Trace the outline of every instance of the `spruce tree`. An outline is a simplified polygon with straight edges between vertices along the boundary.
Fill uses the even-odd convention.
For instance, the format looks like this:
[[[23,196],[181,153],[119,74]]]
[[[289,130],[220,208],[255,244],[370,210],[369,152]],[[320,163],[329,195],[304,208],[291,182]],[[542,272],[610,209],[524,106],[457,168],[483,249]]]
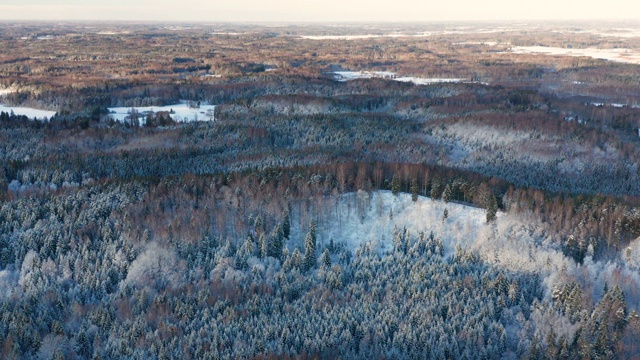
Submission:
[[[497,217],[497,201],[494,195],[490,193],[488,195],[487,193],[486,210],[486,219],[487,223],[489,223],[495,221]]]
[[[312,219],[310,223],[310,228],[308,233],[305,239],[305,243],[304,266],[305,271],[310,269],[314,267],[316,263],[316,229],[315,224]]]
[[[416,178],[414,177],[411,182],[411,187],[412,201],[415,202],[418,200],[418,182]]]
[[[401,189],[401,185],[399,176],[396,174],[394,174],[392,179],[391,186],[392,194],[396,197],[399,193]]]
[[[441,193],[440,192],[440,182],[438,178],[436,177],[435,176],[432,180],[430,194],[432,201],[434,201],[439,198]]]
[[[266,237],[264,233],[261,233],[259,236],[259,243],[260,257],[263,258],[267,257],[268,253],[268,245]]]
[[[444,189],[442,196],[442,200],[446,203],[447,203],[451,200],[452,192],[451,186],[448,184],[447,184]]]
[[[283,234],[284,238],[289,239],[290,233],[291,224],[290,219],[290,212],[288,208],[287,208],[284,213],[283,217],[283,225],[282,223]]]
[[[272,257],[280,259],[282,256],[282,252],[284,245],[284,236],[282,228],[282,224],[278,223],[272,232],[269,239],[268,250],[268,256],[272,256]]]
[[[299,269],[302,267],[303,263],[303,257],[298,248],[295,248],[291,257],[291,263],[294,268],[298,268]]]
[[[326,268],[330,268],[331,266],[331,260],[330,255],[328,249],[325,249],[322,254],[321,257],[321,262],[322,266]]]

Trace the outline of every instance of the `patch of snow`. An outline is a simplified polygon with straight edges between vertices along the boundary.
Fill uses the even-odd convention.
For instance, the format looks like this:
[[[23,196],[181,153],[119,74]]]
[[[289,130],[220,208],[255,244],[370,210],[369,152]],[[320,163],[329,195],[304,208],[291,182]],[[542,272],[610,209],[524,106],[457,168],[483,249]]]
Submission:
[[[15,88],[6,88],[4,89],[0,89],[0,96],[2,96],[7,95],[7,94],[16,92],[18,90]]]
[[[468,26],[462,26],[460,27],[452,28],[441,30],[437,30],[414,33],[407,33],[395,32],[383,34],[362,34],[340,35],[301,35],[300,38],[314,40],[355,40],[381,38],[421,37],[427,37],[441,35],[451,35],[475,33],[487,34],[520,31],[532,28],[526,26],[522,28],[505,27],[487,28],[476,28]]]
[[[168,112],[173,120],[179,122],[206,121],[216,121],[213,116],[215,109],[215,105],[202,105],[199,107],[190,107],[187,101],[182,101],[178,104],[162,106],[133,107],[119,107],[107,108],[110,112],[109,116],[116,121],[123,122],[131,119],[133,113],[137,113],[141,125],[145,124],[147,114],[151,112]]]
[[[25,107],[13,107],[0,104],[0,112],[5,112],[10,113],[12,112],[17,115],[24,115],[32,119],[35,118],[39,119],[50,118],[55,115],[56,112],[54,111],[43,110]]]
[[[580,49],[576,48],[565,48],[538,46],[518,46],[510,48],[512,53],[521,54],[539,54],[561,56],[588,57],[624,63],[640,64],[640,53],[628,48],[607,49],[589,48]]]
[[[609,106],[617,108],[621,108],[626,107],[636,108],[640,107],[639,105],[632,105],[621,103],[607,103],[607,104],[599,102],[592,102],[589,104],[597,107],[608,106]]]
[[[395,78],[396,74],[395,72],[378,71],[335,71],[334,74],[335,79],[339,81],[346,81],[358,79],[379,78],[389,78],[391,79]]]
[[[491,46],[495,46],[499,44],[497,41],[466,41],[464,42],[457,42],[452,44],[457,45],[480,45]]]
[[[539,274],[549,297],[555,287],[566,279],[566,274],[572,275],[583,284],[590,284],[591,295],[595,300],[602,295],[603,284],[619,284],[625,293],[636,293],[640,288],[640,277],[638,255],[640,251],[640,239],[633,243],[623,256],[629,259],[622,261],[595,261],[589,254],[581,265],[562,253],[557,244],[559,240],[551,238],[546,234],[544,225],[536,222],[530,215],[517,215],[498,212],[495,223],[486,224],[485,210],[455,203],[446,203],[440,200],[433,201],[427,197],[419,196],[417,201],[413,202],[410,194],[401,193],[395,196],[389,191],[377,191],[370,193],[360,191],[339,196],[326,210],[326,218],[318,224],[317,233],[319,248],[328,243],[331,239],[337,244],[342,243],[352,251],[364,246],[384,253],[393,250],[393,230],[406,228],[412,239],[417,239],[419,232],[432,233],[442,240],[446,257],[451,256],[458,246],[477,253],[487,263],[513,271]],[[300,226],[294,223],[292,227],[292,238],[305,239]],[[629,306],[636,309],[640,306],[640,298],[629,299]],[[445,208],[449,215],[443,219]]]
[[[428,235],[430,231],[439,236],[447,238],[447,247],[450,254],[458,244],[464,246],[470,244],[469,234],[477,234],[480,229],[487,227],[484,210],[464,205],[434,201],[427,197],[420,197],[416,203],[411,201],[411,195],[401,193],[396,197],[389,191],[377,191],[370,194],[363,192],[345,194],[338,199],[336,208],[332,210],[333,216],[327,227],[319,226],[318,235],[318,244],[327,243],[332,237],[334,241],[344,243],[352,250],[371,242],[382,251],[388,251],[392,249],[392,234],[395,226],[401,229],[405,227],[415,236],[421,231],[425,231]],[[449,213],[447,221],[442,222],[442,215],[446,207]]]
[[[616,29],[591,30],[584,31],[591,34],[598,35],[604,37],[632,38],[640,37],[640,29],[636,28],[620,28]]]
[[[393,79],[402,82],[409,82],[413,83],[417,85],[424,85],[438,83],[458,83],[469,82],[469,80],[461,78],[431,78],[409,77],[401,77]]]

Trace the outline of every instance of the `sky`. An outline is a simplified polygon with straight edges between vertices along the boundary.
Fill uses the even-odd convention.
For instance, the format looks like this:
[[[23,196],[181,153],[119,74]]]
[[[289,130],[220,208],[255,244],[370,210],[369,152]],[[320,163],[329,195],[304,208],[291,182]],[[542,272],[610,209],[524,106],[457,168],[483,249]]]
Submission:
[[[323,22],[412,21],[531,20],[640,20],[640,1],[634,0],[438,0],[272,0],[64,0],[0,0],[0,20],[109,20],[150,21],[243,22]]]

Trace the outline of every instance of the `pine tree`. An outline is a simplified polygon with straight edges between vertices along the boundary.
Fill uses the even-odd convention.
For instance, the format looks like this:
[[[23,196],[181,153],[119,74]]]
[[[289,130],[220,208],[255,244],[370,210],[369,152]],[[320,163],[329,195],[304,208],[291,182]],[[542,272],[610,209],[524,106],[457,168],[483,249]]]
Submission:
[[[414,177],[411,182],[411,187],[412,201],[415,202],[418,200],[418,182],[416,178]]]
[[[391,186],[392,194],[396,197],[399,193],[401,189],[400,177],[396,174],[394,174],[392,179]]]
[[[268,245],[266,237],[264,233],[262,233],[259,235],[259,239],[260,253],[260,257],[263,258],[267,257],[268,253]]]
[[[314,267],[316,263],[316,229],[315,224],[312,219],[310,223],[310,228],[308,233],[305,239],[305,250],[303,266],[305,271],[310,269]]]
[[[310,220],[309,229],[309,234],[311,234],[312,235],[314,247],[315,247],[316,243],[316,225],[314,219],[312,219]]]
[[[398,225],[395,225],[393,230],[392,241],[394,246],[394,250],[396,251],[400,251],[402,245],[402,241],[400,232],[397,226]]]
[[[256,234],[260,234],[264,233],[264,225],[263,221],[262,216],[258,215],[255,220],[255,232]]]
[[[284,236],[282,228],[282,224],[278,223],[272,232],[269,238],[268,251],[268,256],[275,257],[273,258],[281,259],[282,255],[282,251],[284,246]]]
[[[448,184],[447,184],[444,189],[442,196],[442,200],[446,203],[447,203],[451,200],[452,192],[451,186]]]
[[[431,200],[434,201],[439,198],[441,193],[440,192],[440,182],[438,178],[436,177],[435,176],[432,180],[430,194]]]
[[[487,194],[486,209],[486,219],[487,223],[489,223],[495,221],[497,217],[497,203],[496,199],[494,195],[490,193]]]
[[[282,224],[284,238],[289,239],[290,233],[291,224],[290,219],[290,212],[288,208],[287,208],[284,213],[283,217],[283,226]]]
[[[298,248],[295,248],[291,257],[291,261],[292,267],[296,268],[301,269],[303,264],[303,257]]]
[[[323,267],[327,268],[327,269],[331,267],[331,260],[330,255],[328,249],[325,249],[322,254],[321,257],[321,263]]]
[[[251,256],[254,254],[254,246],[253,239],[251,235],[249,235],[246,240],[244,245],[248,254]]]

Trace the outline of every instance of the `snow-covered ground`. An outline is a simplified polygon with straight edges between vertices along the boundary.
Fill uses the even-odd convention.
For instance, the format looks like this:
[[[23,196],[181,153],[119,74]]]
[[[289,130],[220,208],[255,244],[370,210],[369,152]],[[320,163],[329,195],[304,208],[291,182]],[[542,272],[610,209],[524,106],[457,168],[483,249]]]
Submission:
[[[189,106],[188,102],[183,101],[177,104],[162,106],[134,107],[121,107],[107,108],[110,112],[110,117],[117,121],[122,122],[131,118],[132,112],[137,112],[140,116],[140,123],[143,124],[146,122],[146,115],[150,112],[169,112],[172,119],[179,122],[206,121],[215,121],[214,117],[215,105],[202,105],[196,108]]]
[[[376,71],[337,71],[333,73],[336,80],[341,81],[346,81],[358,79],[377,78],[385,78],[394,79],[396,75],[396,72]]]
[[[640,37],[640,29],[636,28],[618,28],[614,29],[610,29],[592,30],[586,31],[586,32],[604,37],[632,38]]]
[[[394,197],[390,191],[378,191],[370,193],[360,191],[339,196],[334,204],[327,208],[328,216],[318,224],[318,244],[320,249],[332,239],[336,243],[342,243],[354,252],[359,246],[367,246],[382,252],[390,251],[393,247],[392,237],[394,226],[401,230],[406,227],[414,240],[422,230],[427,234],[431,232],[443,241],[446,256],[451,256],[458,246],[478,253],[482,259],[488,263],[513,271],[539,274],[549,294],[568,275],[573,276],[590,289],[594,298],[601,296],[604,283],[612,284],[617,283],[625,290],[637,292],[640,288],[640,263],[637,259],[640,252],[640,239],[633,243],[622,255],[622,259],[606,261],[594,261],[589,255],[581,265],[563,254],[554,241],[545,234],[544,226],[525,215],[515,215],[499,212],[495,223],[487,224],[485,210],[455,203],[445,203],[441,200],[433,201],[429,198],[420,196],[416,202],[412,202],[410,194],[400,194]],[[292,238],[305,239],[299,224],[293,223]],[[633,308],[640,308],[640,299],[634,299]],[[447,219],[442,219],[445,208],[448,212]]]
[[[313,40],[356,40],[380,38],[422,37],[427,37],[441,35],[449,35],[475,33],[489,34],[520,31],[535,28],[535,27],[523,25],[523,27],[508,27],[486,28],[478,28],[466,26],[428,31],[411,33],[393,32],[382,34],[363,34],[341,35],[301,35],[299,38]]]
[[[10,93],[16,92],[18,90],[15,88],[11,88],[11,87],[9,88],[0,88],[0,96],[6,95]]]
[[[640,53],[633,50],[625,48],[609,49],[585,48],[584,49],[572,48],[546,47],[544,46],[518,46],[510,48],[512,53],[523,54],[534,54],[557,55],[564,56],[587,57],[625,63],[640,64]]]
[[[7,106],[0,104],[0,112],[5,112],[10,113],[12,112],[17,115],[25,115],[30,118],[35,118],[39,119],[48,118],[52,117],[57,112],[24,107],[15,107]]]
[[[419,85],[425,85],[439,83],[478,83],[476,82],[462,78],[425,78],[408,76],[402,77],[397,77],[395,72],[379,71],[337,71],[333,73],[335,80],[343,82],[358,79],[383,78],[403,82],[410,82]]]
[[[594,106],[601,107],[606,105],[619,108],[625,107],[640,108],[640,105],[634,104],[631,105],[622,103],[607,103],[607,104],[600,102],[591,102],[590,104]]]
[[[409,77],[396,77],[394,80],[402,82],[409,82],[413,83],[417,85],[425,85],[437,83],[470,83],[474,82],[466,79],[460,78],[431,78]]]

